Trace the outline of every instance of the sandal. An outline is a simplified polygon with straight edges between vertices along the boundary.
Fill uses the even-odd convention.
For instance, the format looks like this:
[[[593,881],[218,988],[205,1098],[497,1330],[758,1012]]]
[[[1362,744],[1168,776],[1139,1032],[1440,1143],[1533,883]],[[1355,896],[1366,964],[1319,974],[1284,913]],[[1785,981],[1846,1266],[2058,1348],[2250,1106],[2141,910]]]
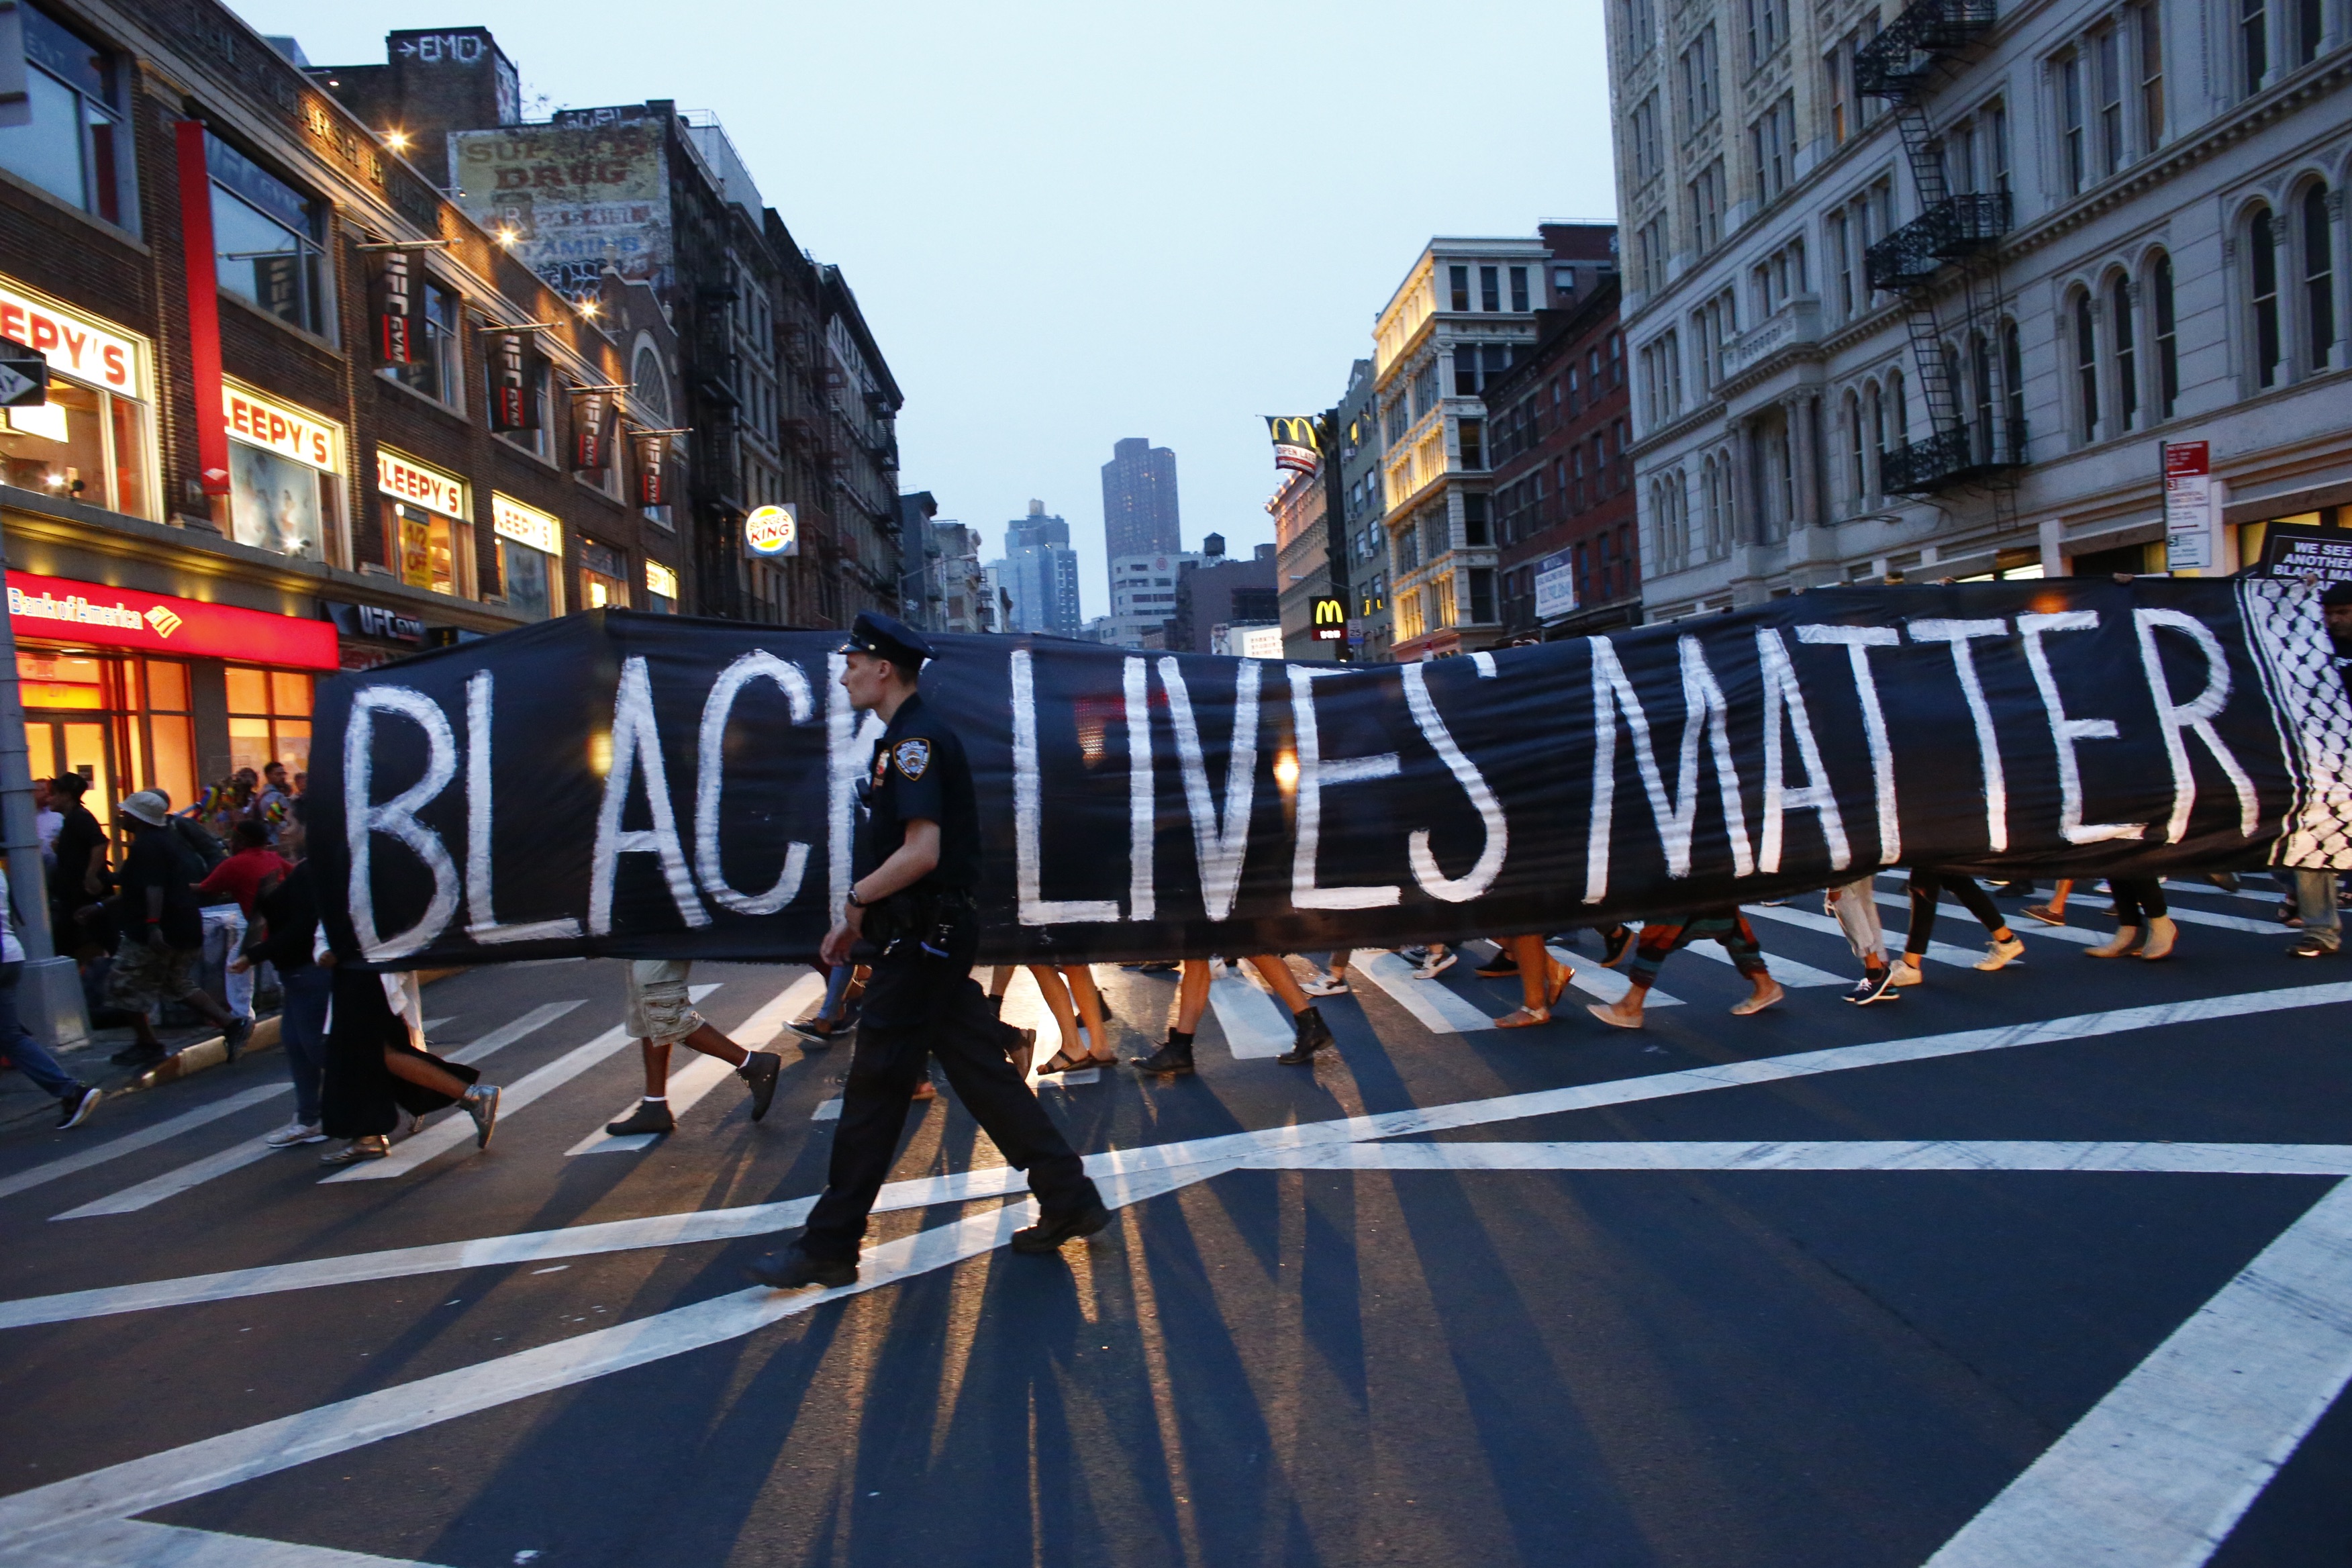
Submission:
[[[1073,1056],[1066,1049],[1058,1049],[1054,1057],[1035,1069],[1040,1076],[1055,1075],[1108,1064],[1112,1058],[1097,1058],[1083,1054]]]
[[[1547,961],[1550,967],[1549,980],[1546,989],[1546,1010],[1558,1005],[1572,977],[1572,972],[1570,966],[1547,954]]]
[[[1532,1010],[1523,1005],[1510,1014],[1496,1019],[1494,1026],[1497,1028],[1513,1028],[1531,1026],[1549,1022],[1550,1016],[1549,1008]]]

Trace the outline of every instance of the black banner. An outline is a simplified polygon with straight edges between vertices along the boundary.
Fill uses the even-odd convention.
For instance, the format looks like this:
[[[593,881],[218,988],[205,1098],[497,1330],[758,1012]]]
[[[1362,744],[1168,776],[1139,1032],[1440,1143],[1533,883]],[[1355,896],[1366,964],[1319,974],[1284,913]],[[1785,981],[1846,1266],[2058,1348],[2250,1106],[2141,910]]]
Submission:
[[[572,426],[572,468],[576,470],[600,472],[611,466],[610,426],[618,406],[609,387],[571,390]]]
[[[376,306],[378,320],[378,350],[381,363],[389,365],[407,364],[415,362],[415,323],[418,313],[418,297],[415,281],[415,259],[408,251],[391,250],[381,253],[376,285]]]
[[[488,354],[490,384],[490,426],[496,432],[532,431],[540,427],[537,403],[530,386],[530,352],[529,334],[518,332],[491,333]]]
[[[1137,653],[1045,638],[943,636],[921,679],[927,701],[960,731],[974,766],[986,838],[984,958],[1064,961],[1301,950],[1513,933],[1777,896],[1899,864],[2024,868],[2075,876],[2268,863],[2352,867],[2352,718],[2311,590],[2278,581],[2138,580],[1821,589],[1747,612],[1423,664],[1355,667]],[[567,617],[323,684],[311,774],[314,848],[374,961],[395,967],[586,953],[779,960],[810,957],[849,882],[856,790],[880,723],[846,707],[834,634],[607,611]]]
[[[664,467],[667,452],[668,436],[632,433],[636,486],[636,502],[642,509],[667,505],[668,493]]]

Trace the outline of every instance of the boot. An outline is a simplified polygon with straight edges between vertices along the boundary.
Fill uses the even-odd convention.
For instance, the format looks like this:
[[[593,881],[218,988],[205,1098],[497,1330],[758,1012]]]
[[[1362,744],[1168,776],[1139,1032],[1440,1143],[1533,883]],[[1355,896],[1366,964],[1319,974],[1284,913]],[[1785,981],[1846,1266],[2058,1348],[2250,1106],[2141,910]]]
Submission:
[[[1316,1053],[1337,1043],[1317,1008],[1310,1006],[1295,1016],[1295,1041],[1293,1048],[1276,1058],[1285,1065],[1303,1065],[1310,1063]]]
[[[2106,943],[2085,949],[2086,955],[2100,958],[2113,958],[2126,955],[2141,939],[2143,933],[2140,927],[2134,925],[2125,925],[2119,927],[2114,938]]]
[[[2138,956],[2147,961],[2158,961],[2168,958],[2172,952],[2178,934],[2176,922],[2168,916],[2152,916],[2147,929],[2147,940]]]
[[[1168,1077],[1192,1075],[1195,1070],[1193,1057],[1193,1036],[1171,1028],[1165,1043],[1150,1056],[1139,1058],[1130,1058],[1130,1064],[1139,1073]]]

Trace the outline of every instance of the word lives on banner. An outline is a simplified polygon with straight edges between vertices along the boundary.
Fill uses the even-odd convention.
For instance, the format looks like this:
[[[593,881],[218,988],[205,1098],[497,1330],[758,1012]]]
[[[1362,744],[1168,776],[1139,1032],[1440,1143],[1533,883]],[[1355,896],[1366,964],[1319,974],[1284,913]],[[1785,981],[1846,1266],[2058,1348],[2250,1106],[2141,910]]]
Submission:
[[[928,707],[961,731],[975,772],[985,843],[983,959],[1077,961],[1304,950],[1550,930],[1818,889],[1895,864],[2093,874],[2267,865],[2352,867],[2352,719],[2312,590],[2297,582],[2141,579],[1821,589],[1738,613],[1409,666],[1281,662],[1129,651],[1041,637],[943,636],[921,681]],[[573,954],[807,960],[851,881],[859,793],[882,724],[847,707],[837,635],[606,610],[562,619],[329,681],[320,698],[312,841],[372,963],[396,968]]]

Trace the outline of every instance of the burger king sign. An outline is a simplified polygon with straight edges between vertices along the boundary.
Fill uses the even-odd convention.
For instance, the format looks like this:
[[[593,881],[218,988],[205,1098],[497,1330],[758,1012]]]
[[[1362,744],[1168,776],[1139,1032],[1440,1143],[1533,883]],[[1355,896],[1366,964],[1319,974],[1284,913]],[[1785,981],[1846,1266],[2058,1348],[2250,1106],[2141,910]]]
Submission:
[[[748,515],[744,526],[746,548],[752,556],[763,558],[797,556],[799,542],[796,513],[790,505],[772,505],[760,506]]]

